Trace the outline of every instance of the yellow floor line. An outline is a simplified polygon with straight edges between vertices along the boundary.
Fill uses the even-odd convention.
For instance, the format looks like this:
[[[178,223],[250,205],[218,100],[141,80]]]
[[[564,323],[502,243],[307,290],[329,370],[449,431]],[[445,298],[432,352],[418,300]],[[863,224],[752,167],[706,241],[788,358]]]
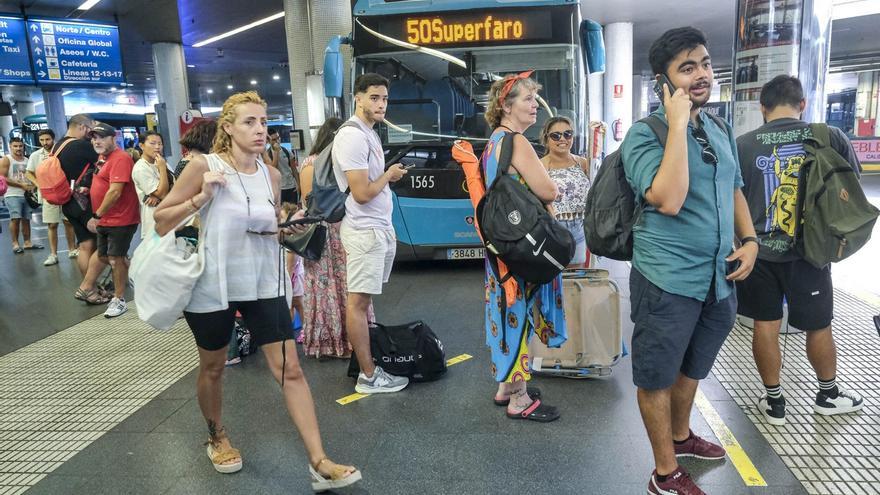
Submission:
[[[336,400],[337,403],[341,405],[346,405],[364,398],[369,396],[369,394],[354,393]],[[461,355],[451,358],[447,361],[447,366],[451,366],[462,362],[467,360],[472,359],[473,356],[466,354],[461,354]]]
[[[728,456],[743,480],[746,486],[767,486],[766,482],[716,410],[702,392],[698,390],[696,395],[695,402],[702,415],[707,422],[726,451]]]

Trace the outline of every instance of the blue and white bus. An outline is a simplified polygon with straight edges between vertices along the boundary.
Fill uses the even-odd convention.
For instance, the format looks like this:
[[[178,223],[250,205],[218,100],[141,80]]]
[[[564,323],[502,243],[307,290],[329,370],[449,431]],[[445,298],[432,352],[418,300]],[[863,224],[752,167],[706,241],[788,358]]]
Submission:
[[[575,144],[575,151],[585,152],[588,121],[585,45],[594,40],[593,59],[604,64],[604,49],[601,45],[601,27],[587,20],[582,24],[579,0],[358,0],[353,8],[353,77],[366,72],[380,73],[391,81],[386,119],[390,124],[377,127],[385,149],[387,163],[399,162],[415,165],[404,179],[394,185],[394,225],[399,243],[399,258],[432,259],[483,258],[482,246],[473,226],[473,210],[460,166],[452,158],[450,148],[456,136],[472,140],[478,156],[489,133],[483,114],[490,85],[505,74],[534,69],[533,77],[544,86],[537,122],[525,135],[536,142],[543,121],[555,114],[570,117],[580,138]]]

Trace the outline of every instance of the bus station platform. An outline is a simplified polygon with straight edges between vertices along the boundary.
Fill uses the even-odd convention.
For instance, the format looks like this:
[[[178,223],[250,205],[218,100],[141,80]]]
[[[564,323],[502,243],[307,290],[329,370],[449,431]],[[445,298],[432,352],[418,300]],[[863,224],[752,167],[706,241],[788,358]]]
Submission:
[[[170,332],[157,332],[136,318],[136,299],[126,315],[110,320],[72,298],[79,272],[65,257],[57,267],[43,268],[39,254],[16,255],[4,248],[0,257],[0,343],[0,494],[212,494],[225,493],[310,494],[306,457],[261,354],[225,370],[224,421],[244,461],[243,471],[230,475],[216,474],[204,453],[206,429],[197,404],[195,386],[197,358],[191,335],[182,319]],[[628,356],[613,368],[612,376],[586,380],[534,377],[549,403],[560,408],[562,419],[548,424],[509,420],[491,401],[495,387],[484,342],[482,266],[481,262],[400,262],[375,306],[378,321],[393,324],[424,319],[442,340],[450,363],[448,374],[437,382],[413,384],[402,393],[352,398],[354,381],[346,376],[348,361],[301,359],[313,393],[328,455],[361,468],[364,480],[339,494],[477,494],[528,493],[579,494],[643,494],[654,462],[640,419]],[[709,378],[701,384],[691,423],[697,434],[723,443],[729,455],[722,461],[682,460],[682,464],[708,494],[880,494],[880,389],[875,372],[880,360],[880,340],[871,318],[880,311],[876,280],[880,244],[873,242],[855,256],[835,266],[835,331],[839,353],[839,381],[865,398],[865,408],[857,414],[825,417],[811,413],[815,380],[806,357],[803,333],[784,334],[783,382],[789,403],[787,424],[781,428],[767,425],[754,405],[763,387],[752,362],[750,329],[738,323],[730,335]],[[630,334],[626,265],[618,265],[613,273],[621,288],[627,346]],[[880,177],[863,179],[871,200],[880,200]],[[0,246],[9,242],[5,221]]]

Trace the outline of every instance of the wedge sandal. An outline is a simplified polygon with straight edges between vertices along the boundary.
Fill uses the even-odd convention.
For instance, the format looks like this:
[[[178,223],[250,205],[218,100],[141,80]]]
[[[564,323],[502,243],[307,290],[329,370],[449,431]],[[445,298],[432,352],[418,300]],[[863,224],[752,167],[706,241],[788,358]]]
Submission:
[[[240,453],[240,451],[234,448],[230,448],[223,450],[215,446],[211,439],[206,443],[207,449],[207,454],[215,470],[220,473],[225,474],[229,474],[237,472],[241,470],[243,465]],[[238,459],[238,462],[228,463],[229,460]]]
[[[346,487],[351,485],[361,480],[362,476],[360,471],[351,466],[336,465],[331,471],[328,478],[321,474],[318,469],[323,463],[329,461],[326,457],[318,462],[315,466],[309,465],[309,468],[312,480],[312,488],[315,492],[319,492]],[[346,475],[349,469],[354,469],[352,472]]]

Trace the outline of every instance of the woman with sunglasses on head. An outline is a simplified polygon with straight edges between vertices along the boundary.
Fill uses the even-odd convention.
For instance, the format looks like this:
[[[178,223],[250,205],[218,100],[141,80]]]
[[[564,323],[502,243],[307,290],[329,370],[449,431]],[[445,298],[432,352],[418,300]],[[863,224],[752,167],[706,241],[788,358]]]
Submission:
[[[579,268],[588,264],[588,254],[583,224],[587,192],[590,186],[589,171],[589,161],[571,153],[574,136],[571,120],[565,117],[557,116],[546,120],[541,133],[541,141],[547,151],[541,162],[547,170],[550,177],[556,184],[559,190],[559,194],[553,204],[558,221],[570,231],[576,242],[576,250],[568,268]]]
[[[347,486],[359,480],[362,474],[354,467],[339,465],[329,460],[324,452],[311,393],[300,366],[294,345],[285,353],[284,344],[293,337],[287,295],[291,293],[289,278],[285,276],[278,238],[277,219],[280,194],[280,172],[264,164],[259,157],[265,145],[267,132],[266,103],[256,92],[234,94],[225,101],[218,123],[212,154],[194,156],[155,213],[156,230],[162,236],[201,209],[200,242],[204,243],[204,270],[194,289],[184,315],[195,337],[200,360],[197,390],[199,404],[208,426],[207,452],[214,468],[223,474],[241,470],[243,457],[231,444],[221,419],[222,375],[236,311],[240,312],[256,343],[261,346],[271,373],[281,385],[285,403],[307,451],[313,488],[317,491]]]
[[[528,347],[529,340],[534,332],[551,347],[557,347],[566,341],[566,328],[562,304],[561,275],[549,283],[541,285],[530,284],[515,275],[501,282],[487,257],[486,268],[486,325],[487,343],[492,353],[492,374],[499,384],[494,400],[495,405],[505,406],[508,418],[548,422],[558,419],[561,415],[555,407],[544,404],[539,390],[525,386],[531,378]],[[531,144],[522,134],[535,123],[538,109],[537,93],[542,87],[530,77],[532,70],[516,75],[510,75],[494,83],[490,88],[488,105],[484,117],[493,131],[483,155],[482,166],[487,188],[497,174],[503,139],[508,134],[513,133],[513,149],[509,174],[516,178],[550,209],[558,193],[557,185],[552,181]]]

